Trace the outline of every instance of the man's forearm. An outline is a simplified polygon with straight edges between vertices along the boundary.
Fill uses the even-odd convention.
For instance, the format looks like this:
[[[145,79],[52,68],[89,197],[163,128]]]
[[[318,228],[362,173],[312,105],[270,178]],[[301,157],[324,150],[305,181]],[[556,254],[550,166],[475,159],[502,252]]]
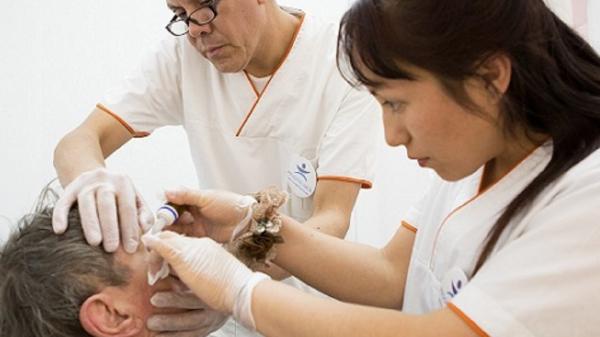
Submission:
[[[54,152],[54,166],[57,172],[58,178],[63,187],[67,185],[82,173],[96,168],[104,166],[104,157],[97,137],[84,131],[76,129],[65,136],[58,144]]]

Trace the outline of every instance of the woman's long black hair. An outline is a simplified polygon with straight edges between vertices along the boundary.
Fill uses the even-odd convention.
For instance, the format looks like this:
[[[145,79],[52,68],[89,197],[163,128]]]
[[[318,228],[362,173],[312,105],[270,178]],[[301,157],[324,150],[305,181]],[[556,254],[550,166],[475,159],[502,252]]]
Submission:
[[[439,79],[443,87],[459,104],[472,108],[471,102],[463,87],[464,80],[476,76],[476,69],[489,57],[502,52],[512,61],[512,78],[508,89],[502,98],[502,122],[506,133],[510,134],[520,127],[527,131],[549,135],[553,142],[553,155],[547,167],[509,203],[488,235],[474,269],[475,273],[490,255],[512,218],[530,205],[546,187],[600,146],[600,58],[589,44],[555,15],[541,0],[357,0],[341,21],[338,45],[338,66],[348,81],[354,84],[374,85],[373,80],[362,71],[365,67],[371,72],[383,78],[414,80],[413,75],[400,64],[408,64],[431,72]]]

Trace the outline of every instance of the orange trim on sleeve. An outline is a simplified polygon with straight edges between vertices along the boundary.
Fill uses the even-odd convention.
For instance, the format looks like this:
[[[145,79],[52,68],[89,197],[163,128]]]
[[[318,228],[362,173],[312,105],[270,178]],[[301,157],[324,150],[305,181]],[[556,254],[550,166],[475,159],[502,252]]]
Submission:
[[[410,231],[416,234],[418,230],[417,228],[408,223],[404,221],[401,221],[401,226]]]
[[[118,121],[120,124],[124,126],[133,137],[138,138],[146,137],[151,133],[147,132],[140,132],[136,131],[124,120],[119,116],[103,105],[99,103],[96,106],[98,109],[108,114]]]
[[[256,107],[267,90],[272,80],[278,71],[285,62],[294,46],[298,35],[304,22],[305,15],[301,15],[300,22],[298,27],[294,33],[292,40],[288,47],[284,56],[267,82],[263,90],[259,94],[256,89],[253,83],[250,79],[248,75],[244,70],[246,77],[255,92],[258,93],[258,96],[256,100],[242,122],[236,133],[236,137],[239,137],[242,131],[250,117],[253,113]]]
[[[372,188],[372,184],[371,182],[367,180],[350,177],[342,176],[319,176],[318,175],[317,180],[330,180],[354,183],[360,184],[362,189],[368,189]]]
[[[452,303],[448,303],[447,305],[449,309],[457,315],[478,335],[482,337],[489,337],[489,336],[481,327],[465,314],[457,307]]]

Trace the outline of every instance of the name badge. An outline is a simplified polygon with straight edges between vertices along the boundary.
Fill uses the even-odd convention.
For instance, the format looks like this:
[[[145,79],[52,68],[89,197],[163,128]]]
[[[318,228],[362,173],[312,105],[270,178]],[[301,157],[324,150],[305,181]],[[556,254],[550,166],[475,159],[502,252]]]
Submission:
[[[466,275],[462,269],[458,267],[454,267],[445,274],[441,284],[442,290],[441,297],[444,303],[448,302],[458,294],[468,283],[468,279]]]
[[[316,186],[316,173],[310,161],[305,158],[296,155],[292,159],[287,171],[287,183],[292,193],[298,197],[305,198],[309,197],[314,193]]]

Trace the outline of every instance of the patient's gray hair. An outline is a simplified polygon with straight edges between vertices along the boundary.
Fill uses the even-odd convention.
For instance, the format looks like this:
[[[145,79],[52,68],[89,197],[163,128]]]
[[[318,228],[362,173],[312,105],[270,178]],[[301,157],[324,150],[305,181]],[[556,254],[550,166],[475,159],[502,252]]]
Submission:
[[[98,292],[104,287],[125,285],[129,279],[129,269],[115,262],[112,254],[105,253],[101,248],[88,245],[84,239],[78,211],[75,206],[70,212],[68,220],[69,226],[63,235],[54,235],[52,228],[52,209],[49,205],[48,199],[56,200],[56,193],[46,187],[34,212],[22,218],[0,252],[0,337],[77,337],[90,336],[79,323],[79,313],[82,303],[90,296]]]

